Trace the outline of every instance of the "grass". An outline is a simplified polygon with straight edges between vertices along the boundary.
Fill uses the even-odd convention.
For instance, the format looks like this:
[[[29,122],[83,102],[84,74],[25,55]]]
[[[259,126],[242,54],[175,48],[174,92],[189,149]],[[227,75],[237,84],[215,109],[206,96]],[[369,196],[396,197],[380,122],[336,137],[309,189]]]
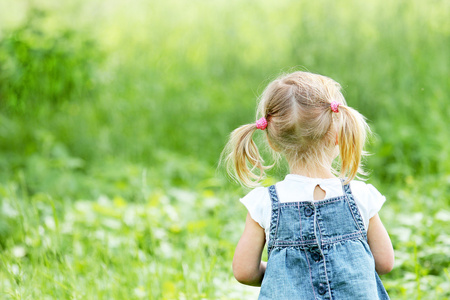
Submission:
[[[247,193],[216,172],[217,160],[230,132],[239,125],[254,122],[255,100],[267,83],[282,71],[305,69],[330,76],[342,84],[348,103],[366,115],[376,134],[368,149],[375,154],[366,162],[372,173],[370,180],[388,199],[380,214],[391,236],[396,252],[396,264],[392,273],[381,277],[392,299],[450,299],[450,274],[448,252],[450,248],[450,168],[447,118],[450,114],[447,103],[449,63],[448,59],[450,24],[446,14],[448,2],[401,1],[389,3],[374,1],[268,1],[255,3],[236,1],[176,1],[127,3],[96,0],[87,2],[69,1],[59,5],[56,1],[37,1],[35,6],[45,13],[32,25],[24,26],[27,33],[39,28],[44,38],[19,35],[17,30],[27,19],[28,2],[17,1],[5,10],[0,3],[0,42],[0,152],[0,296],[7,299],[256,299],[257,289],[240,285],[233,279],[230,267],[234,248],[243,228],[246,210],[236,199]],[[7,41],[22,41],[30,37],[26,60],[12,60],[22,54]],[[270,181],[283,178],[284,165],[270,173]],[[51,83],[43,90],[37,78],[43,71]],[[58,68],[52,69],[48,59],[57,60]],[[79,62],[88,60],[89,68],[82,69]],[[56,89],[58,82],[67,84],[65,89]],[[70,61],[63,57],[70,52]]]

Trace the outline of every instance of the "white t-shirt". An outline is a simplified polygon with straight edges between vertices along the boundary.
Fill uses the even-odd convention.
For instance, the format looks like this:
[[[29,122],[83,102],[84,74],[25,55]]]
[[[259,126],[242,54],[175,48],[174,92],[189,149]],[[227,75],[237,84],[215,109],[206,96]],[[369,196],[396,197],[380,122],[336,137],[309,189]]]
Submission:
[[[341,180],[338,178],[322,179],[318,178],[311,178],[293,174],[288,174],[283,181],[276,183],[276,188],[279,202],[290,202],[313,201],[314,188],[318,185],[325,191],[326,195],[324,199],[332,198],[344,195]],[[357,205],[361,214],[366,230],[368,229],[369,221],[380,210],[386,199],[376,188],[369,184],[359,181],[354,180],[350,182],[350,187]],[[244,197],[240,199],[241,203],[246,207],[251,216],[265,231],[267,242],[269,238],[269,234],[272,208],[269,193],[267,187],[258,187],[253,190]]]

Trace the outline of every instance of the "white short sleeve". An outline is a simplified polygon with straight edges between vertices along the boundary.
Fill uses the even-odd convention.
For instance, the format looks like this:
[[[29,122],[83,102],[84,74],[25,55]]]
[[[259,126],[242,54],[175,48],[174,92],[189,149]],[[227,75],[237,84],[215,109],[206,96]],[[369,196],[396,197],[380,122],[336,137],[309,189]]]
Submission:
[[[373,185],[369,184],[367,184],[368,194],[369,209],[369,219],[379,212],[382,206],[386,200],[385,196],[382,195]]]
[[[270,198],[267,188],[262,187],[258,187],[253,190],[244,197],[239,200],[247,209],[249,213],[253,220],[257,222],[263,229],[267,228],[271,225],[267,223],[267,219],[270,224]],[[269,209],[266,208],[269,207]]]
[[[373,216],[379,212],[386,199],[373,185],[365,183],[360,181],[351,181],[351,189],[355,198],[355,201],[359,209],[363,219],[366,230],[367,230],[369,225],[369,221]]]

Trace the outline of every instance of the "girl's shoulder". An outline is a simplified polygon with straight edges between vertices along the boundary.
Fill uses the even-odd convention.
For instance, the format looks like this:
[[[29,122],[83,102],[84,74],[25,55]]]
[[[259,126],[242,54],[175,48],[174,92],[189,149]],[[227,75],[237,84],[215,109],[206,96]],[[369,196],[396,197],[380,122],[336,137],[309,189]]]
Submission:
[[[268,197],[268,187],[256,187],[244,196],[241,200],[245,199],[246,200],[256,200],[260,199],[266,195],[266,193]]]
[[[257,187],[251,191],[246,195],[240,199],[240,202],[247,208],[248,212],[254,221],[256,221],[263,228],[267,228],[268,224],[267,224],[267,218],[270,214],[271,203],[269,194],[268,187]]]
[[[354,180],[350,182],[350,188],[355,197],[358,196],[362,198],[366,199],[370,201],[378,201],[384,199],[385,201],[385,197],[371,184],[366,183],[362,181]]]
[[[385,202],[387,198],[379,192],[372,184],[368,184],[364,182],[356,180],[352,180],[350,184],[350,188],[360,211],[366,224],[367,221],[366,228],[368,225],[368,220],[378,213]]]

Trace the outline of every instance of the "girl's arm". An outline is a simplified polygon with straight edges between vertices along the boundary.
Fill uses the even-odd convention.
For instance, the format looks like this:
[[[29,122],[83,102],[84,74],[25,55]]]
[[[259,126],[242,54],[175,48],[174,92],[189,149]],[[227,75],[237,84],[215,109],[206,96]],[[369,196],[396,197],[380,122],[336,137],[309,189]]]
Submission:
[[[389,273],[392,269],[394,265],[394,252],[392,244],[389,236],[377,213],[376,215],[371,218],[369,222],[368,233],[368,243],[375,260],[375,267],[378,274],[384,274]]]
[[[236,279],[241,283],[254,286],[260,286],[264,275],[267,263],[261,261],[261,257],[265,243],[265,233],[261,226],[251,218],[250,214],[247,214],[245,228],[242,236],[240,239],[236,248],[233,260],[233,272]]]

